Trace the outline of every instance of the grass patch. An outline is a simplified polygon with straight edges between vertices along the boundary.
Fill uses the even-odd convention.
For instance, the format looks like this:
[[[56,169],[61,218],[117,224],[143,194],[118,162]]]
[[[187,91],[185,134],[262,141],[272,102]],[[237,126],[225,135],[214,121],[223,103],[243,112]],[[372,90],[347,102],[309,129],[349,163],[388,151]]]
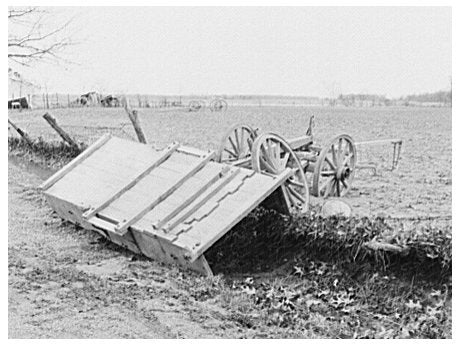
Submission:
[[[87,148],[87,144],[80,143],[79,147],[73,147],[63,142],[49,142],[40,137],[32,142],[31,146],[23,138],[8,136],[8,148],[10,153],[27,158],[37,163],[42,163],[55,168],[61,167],[69,162]]]

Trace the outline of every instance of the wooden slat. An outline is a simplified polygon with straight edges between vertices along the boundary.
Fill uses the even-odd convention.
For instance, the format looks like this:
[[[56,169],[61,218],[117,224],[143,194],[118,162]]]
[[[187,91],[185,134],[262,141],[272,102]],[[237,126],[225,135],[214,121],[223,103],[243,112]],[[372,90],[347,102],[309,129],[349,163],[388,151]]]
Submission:
[[[135,185],[143,178],[148,175],[151,171],[160,165],[176,150],[179,145],[178,143],[174,143],[167,147],[160,157],[152,164],[135,178],[115,193],[103,203],[97,206],[92,208],[86,212],[83,216],[85,218],[89,218],[91,217],[106,207]]]
[[[176,234],[176,231],[171,230],[187,219],[192,215],[205,204],[211,198],[224,188],[229,183],[240,173],[240,169],[234,169],[230,174],[225,177],[217,184],[216,184],[214,188],[210,190],[205,194],[203,194],[192,203],[187,207],[189,208],[184,208],[181,213],[178,214],[176,218],[171,220],[164,228],[166,232]]]
[[[192,252],[192,261],[201,255],[228,231],[255,208],[284,182],[293,173],[293,169],[287,169],[274,180],[266,180],[267,184],[264,189],[259,189],[259,194],[253,194],[253,198],[249,198],[245,197],[241,190],[223,199],[220,206],[212,213],[198,222],[191,224],[193,225],[189,231],[179,235],[177,239],[174,243],[181,246],[191,248]],[[245,182],[244,189],[250,190],[251,179],[250,178]]]
[[[201,157],[205,155],[211,153],[208,151],[204,151],[193,147],[185,146],[182,145],[178,150],[180,152],[194,156],[199,157]]]
[[[112,232],[117,233],[115,224],[113,224],[102,219],[97,217],[92,217],[89,221],[89,223],[98,228]]]
[[[222,171],[217,174],[211,179],[197,190],[196,192],[191,195],[180,204],[165,217],[160,221],[151,225],[155,228],[160,229],[168,222],[181,212],[185,208],[188,206],[201,195],[230,170],[230,166],[225,166]]]
[[[72,170],[96,151],[107,142],[111,138],[111,134],[105,134],[93,144],[85,150],[63,168],[57,172],[48,179],[42,184],[39,187],[40,189],[45,190],[52,186],[58,181],[63,178],[66,174]]]
[[[184,175],[162,194],[158,196],[140,212],[129,219],[120,223],[117,227],[118,233],[122,234],[126,232],[129,226],[133,224],[143,217],[147,213],[171,194],[178,188],[188,179],[192,176],[214,157],[216,153],[212,152],[203,158]]]

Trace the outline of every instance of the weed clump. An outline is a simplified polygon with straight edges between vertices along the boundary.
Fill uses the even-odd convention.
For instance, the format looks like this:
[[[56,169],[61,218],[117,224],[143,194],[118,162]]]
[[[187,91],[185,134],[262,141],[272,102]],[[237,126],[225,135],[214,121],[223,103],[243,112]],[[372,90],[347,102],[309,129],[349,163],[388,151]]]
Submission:
[[[27,156],[32,158],[36,158],[53,166],[60,166],[67,163],[78,155],[87,148],[86,144],[82,143],[77,147],[71,146],[63,142],[50,142],[45,140],[41,137],[39,137],[30,144],[21,138],[9,136],[8,139],[8,145],[9,151],[18,155]]]

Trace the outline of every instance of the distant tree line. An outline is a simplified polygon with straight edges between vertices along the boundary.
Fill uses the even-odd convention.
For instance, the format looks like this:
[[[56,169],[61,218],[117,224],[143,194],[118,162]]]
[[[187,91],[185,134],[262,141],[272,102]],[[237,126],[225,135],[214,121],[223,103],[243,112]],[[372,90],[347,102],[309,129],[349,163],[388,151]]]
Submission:
[[[452,90],[447,91],[439,91],[431,93],[417,94],[401,97],[397,99],[390,99],[383,95],[367,94],[341,94],[335,99],[329,99],[329,105],[336,106],[336,105],[349,106],[406,106],[417,105],[440,106],[452,106]]]
[[[452,91],[450,90],[448,91],[440,91],[433,93],[427,93],[415,95],[409,95],[403,98],[401,98],[401,100],[411,102],[429,102],[438,103],[451,104],[452,102]]]

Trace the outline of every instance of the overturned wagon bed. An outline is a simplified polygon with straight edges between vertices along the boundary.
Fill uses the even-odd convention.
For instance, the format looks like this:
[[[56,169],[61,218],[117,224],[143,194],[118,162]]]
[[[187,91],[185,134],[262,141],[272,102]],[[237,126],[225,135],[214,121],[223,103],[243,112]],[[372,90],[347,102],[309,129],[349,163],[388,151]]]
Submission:
[[[157,150],[150,146],[105,135],[41,185],[47,200],[60,217],[88,229],[96,231],[112,241],[133,251],[162,262],[179,264],[204,274],[213,274],[203,254],[211,246],[251,211],[264,201],[280,209],[288,210],[281,186],[295,171],[288,169],[276,176],[259,173],[249,169],[214,162],[215,152],[203,151],[173,143],[163,150]]]

